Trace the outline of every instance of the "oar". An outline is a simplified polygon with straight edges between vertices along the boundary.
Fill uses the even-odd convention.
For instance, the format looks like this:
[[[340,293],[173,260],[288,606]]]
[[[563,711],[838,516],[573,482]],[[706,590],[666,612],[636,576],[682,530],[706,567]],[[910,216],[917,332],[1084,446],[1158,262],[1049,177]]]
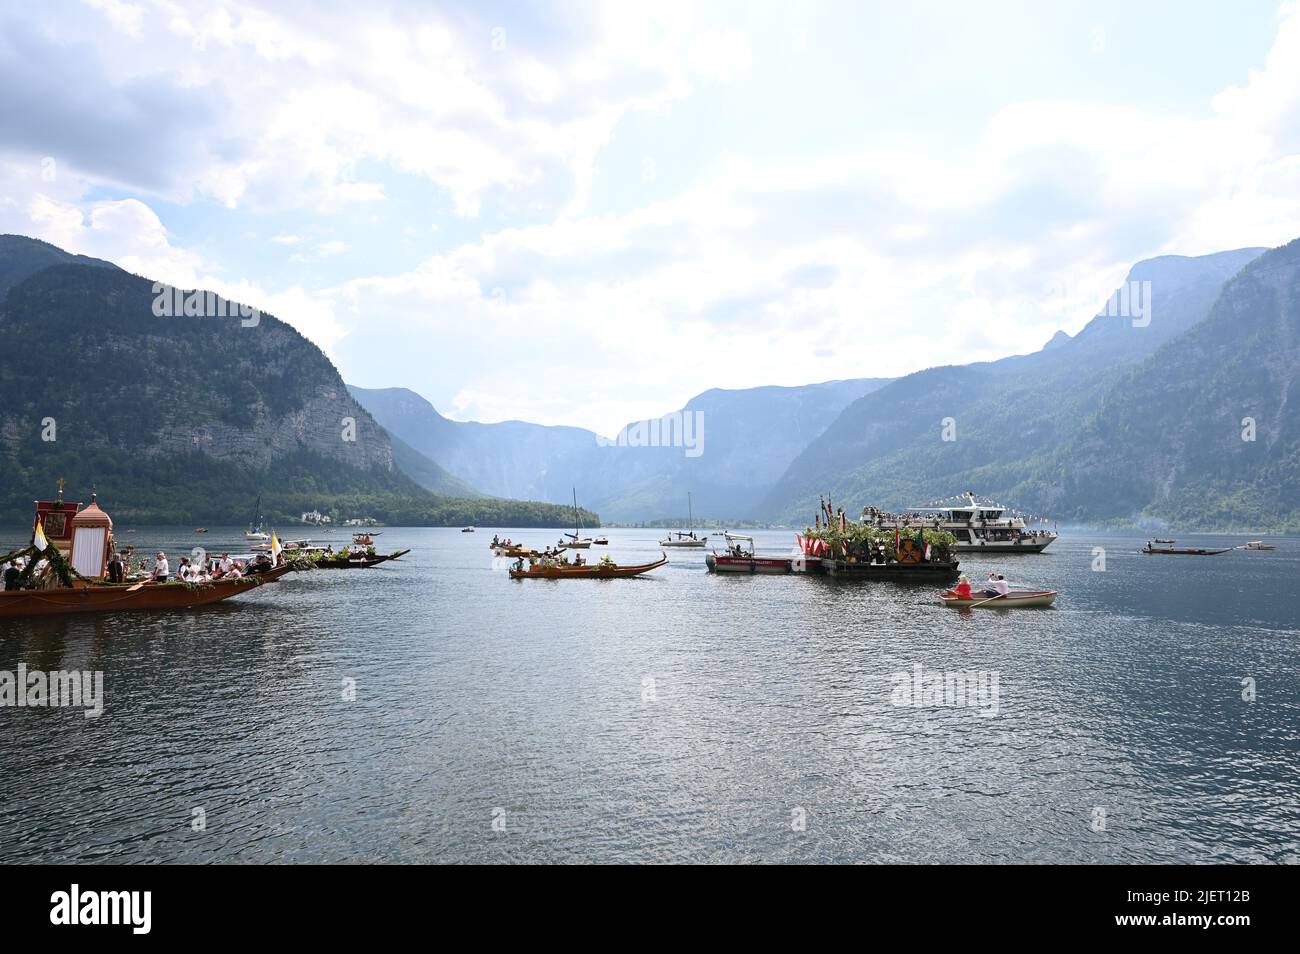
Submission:
[[[972,608],[983,605],[987,603],[1003,597],[1010,594],[999,594],[991,598],[986,599],[976,603],[972,604],[970,608]]]

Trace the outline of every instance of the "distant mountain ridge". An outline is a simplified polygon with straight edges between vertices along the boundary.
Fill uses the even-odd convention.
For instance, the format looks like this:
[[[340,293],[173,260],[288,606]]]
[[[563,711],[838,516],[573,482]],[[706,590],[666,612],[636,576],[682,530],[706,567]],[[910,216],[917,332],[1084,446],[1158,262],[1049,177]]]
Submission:
[[[712,389],[698,395],[669,415],[699,414],[703,453],[692,457],[684,447],[605,446],[594,432],[581,428],[539,425],[516,421],[491,424],[450,421],[416,393],[403,388],[369,389],[349,386],[350,393],[390,432],[480,491],[495,495],[526,495],[560,503],[579,487],[579,499],[612,521],[685,518],[687,491],[693,491],[697,514],[738,518],[757,501],[794,456],[851,401],[885,383],[888,379],[858,379],[792,387],[762,387],[740,390]]]
[[[27,522],[34,497],[50,494],[61,477],[82,500],[96,487],[104,507],[133,522],[244,522],[257,495],[263,496],[266,515],[284,521],[312,508],[405,523],[474,522],[479,517],[509,525],[562,525],[570,518],[566,508],[522,502],[469,499],[473,491],[406,447],[396,453],[387,433],[352,399],[330,360],[292,327],[265,313],[254,326],[244,327],[237,318],[161,317],[154,313],[153,282],[97,260],[73,256],[45,243],[19,236],[0,236],[0,342],[0,394],[0,519]],[[457,497],[433,495],[405,475],[398,459]]]
[[[1037,512],[1066,513],[1079,521],[1099,516],[1095,511],[1069,507],[1059,452],[1074,436],[1128,369],[1203,322],[1228,279],[1264,252],[1251,248],[1198,257],[1164,256],[1135,264],[1125,284],[1149,282],[1153,305],[1150,318],[1102,312],[1072,338],[1058,334],[1041,351],[978,364],[932,368],[902,378],[854,402],[791,465],[760,506],[760,517],[797,523],[815,513],[818,494],[826,493],[853,513],[866,504],[903,509],[971,489]],[[944,422],[951,421],[951,440],[944,440]]]

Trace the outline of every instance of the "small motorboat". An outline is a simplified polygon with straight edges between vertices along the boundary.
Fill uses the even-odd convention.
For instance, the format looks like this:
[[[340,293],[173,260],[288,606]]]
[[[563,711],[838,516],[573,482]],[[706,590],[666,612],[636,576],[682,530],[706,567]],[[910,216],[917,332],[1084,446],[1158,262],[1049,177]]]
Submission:
[[[1056,591],[1029,590],[1013,591],[1003,595],[990,597],[981,592],[973,593],[971,598],[960,598],[952,589],[941,593],[941,600],[945,605],[965,608],[978,607],[1010,609],[1011,608],[1044,607],[1050,606],[1058,595]]]
[[[593,545],[602,545],[600,546],[608,545],[609,542],[607,537],[603,536],[598,536],[592,540]]]
[[[207,528],[203,527],[195,528],[194,532],[198,534],[204,533],[208,532]]]
[[[1173,545],[1177,541],[1172,539],[1163,539],[1157,538],[1153,541],[1158,544],[1169,545]]]
[[[1257,540],[1255,541],[1250,541],[1245,545],[1244,549],[1250,550],[1263,551],[1275,550],[1278,548],[1274,545],[1268,544],[1261,540]]]
[[[462,528],[461,533],[474,533],[476,529],[472,526]]]

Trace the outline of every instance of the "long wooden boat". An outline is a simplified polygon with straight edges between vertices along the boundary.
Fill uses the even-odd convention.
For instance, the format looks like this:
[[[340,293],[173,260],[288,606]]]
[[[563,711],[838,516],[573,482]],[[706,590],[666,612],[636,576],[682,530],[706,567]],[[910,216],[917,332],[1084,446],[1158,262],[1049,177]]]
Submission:
[[[357,557],[348,557],[338,556],[318,559],[313,562],[314,567],[318,569],[343,569],[366,568],[397,559],[411,551],[407,549],[403,549],[389,554]]]
[[[1154,547],[1148,545],[1141,550],[1144,554],[1167,555],[1198,555],[1205,556],[1216,555],[1228,552],[1231,548],[1214,549],[1196,548],[1184,548]]]
[[[267,583],[273,582],[294,569],[286,564],[261,573],[197,584],[144,582],[131,584],[82,585],[49,589],[0,591],[0,617],[47,615],[94,612],[154,611],[188,608],[220,601],[252,591]]]
[[[973,594],[971,598],[959,598],[953,590],[942,592],[940,598],[945,605],[959,607],[971,607],[1003,609],[1050,606],[1058,595],[1056,591],[1012,591],[1002,596],[991,597],[981,593]]]
[[[896,561],[883,563],[876,563],[835,558],[822,558],[820,569],[829,576],[846,579],[901,582],[940,583],[956,580],[959,575],[959,561],[928,561],[909,563]]]
[[[567,565],[542,566],[538,565],[529,568],[509,570],[511,579],[526,579],[530,578],[549,579],[593,578],[599,579],[629,577],[645,573],[669,563],[665,553],[660,560],[648,564],[625,566],[601,564],[579,566]]]

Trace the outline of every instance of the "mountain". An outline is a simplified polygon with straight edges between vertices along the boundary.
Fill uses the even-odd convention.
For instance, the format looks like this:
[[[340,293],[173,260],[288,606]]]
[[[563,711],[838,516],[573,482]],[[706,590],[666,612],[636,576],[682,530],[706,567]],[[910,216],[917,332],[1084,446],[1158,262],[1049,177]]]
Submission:
[[[793,387],[763,387],[741,390],[712,389],[694,397],[683,408],[666,416],[673,423],[689,418],[689,435],[699,439],[697,446],[626,446],[626,440],[609,445],[590,430],[511,421],[491,424],[450,421],[418,394],[401,388],[371,390],[350,386],[350,393],[392,434],[485,494],[534,497],[561,503],[578,487],[579,498],[613,520],[685,519],[687,491],[693,492],[697,515],[743,519],[793,458],[850,402],[888,382],[884,379],[857,379]],[[636,437],[635,422],[624,431]]]
[[[267,516],[282,522],[306,510],[333,511],[340,516],[373,516],[391,523],[497,523],[504,526],[566,526],[571,516],[567,508],[514,501],[465,500],[473,491],[428,462],[421,466],[422,479],[440,484],[459,497],[434,496],[402,472],[395,450],[386,432],[354,401],[328,358],[290,326],[267,314],[253,324],[236,317],[159,317],[152,282],[92,259],[88,263],[37,241],[6,235],[0,245],[0,275],[16,280],[0,302],[0,392],[6,396],[0,408],[0,519],[30,521],[32,498],[52,493],[57,479],[66,478],[74,494],[86,500],[93,486],[106,509],[129,521],[244,523],[260,493]]]
[[[1053,462],[1058,511],[1064,516],[1147,522],[1214,529],[1247,526],[1290,532],[1300,530],[1300,348],[1300,239],[1257,257],[1225,285],[1205,320],[1126,371],[1107,389],[1098,406]]]
[[[933,368],[903,377],[853,402],[792,463],[758,507],[759,516],[798,524],[816,512],[818,495],[824,493],[853,514],[867,503],[900,510],[971,489],[1038,512],[1059,512],[1063,494],[1059,455],[1125,372],[1204,320],[1225,282],[1264,251],[1251,248],[1197,257],[1165,256],[1137,263],[1109,306],[1072,338],[1059,332],[1041,351],[991,362]],[[1161,393],[1145,390],[1148,401],[1167,400]]]
[[[117,270],[117,266],[102,260],[70,253],[43,241],[12,234],[0,234],[0,301],[4,298],[9,289],[35,273],[53,265],[66,264],[80,264]]]

